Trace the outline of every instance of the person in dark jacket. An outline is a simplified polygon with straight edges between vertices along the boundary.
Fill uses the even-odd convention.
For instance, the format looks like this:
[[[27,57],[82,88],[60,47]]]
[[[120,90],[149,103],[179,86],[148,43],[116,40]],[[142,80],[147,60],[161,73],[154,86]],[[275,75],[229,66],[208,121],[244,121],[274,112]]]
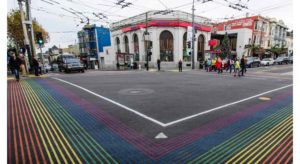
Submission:
[[[182,60],[180,59],[178,64],[179,70],[179,72],[182,72]]]
[[[240,65],[241,67],[241,71],[242,75],[240,76],[244,76],[245,66],[246,66],[245,63],[246,65],[245,60],[244,54],[241,59]]]
[[[9,63],[11,67],[11,68],[13,71],[15,75],[16,80],[19,81],[19,73],[21,62],[21,60],[20,59],[16,57],[15,53],[12,53],[11,56],[10,63]]]
[[[35,56],[33,59],[33,65],[35,72],[35,76],[39,76],[39,63],[37,59],[36,58]]]
[[[160,71],[160,63],[161,63],[160,59],[157,59],[157,63],[158,71]]]

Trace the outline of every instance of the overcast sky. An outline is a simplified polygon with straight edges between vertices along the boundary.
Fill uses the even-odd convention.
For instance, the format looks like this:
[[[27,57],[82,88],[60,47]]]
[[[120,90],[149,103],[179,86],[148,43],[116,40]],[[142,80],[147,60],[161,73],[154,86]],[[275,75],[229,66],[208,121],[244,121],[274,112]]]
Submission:
[[[45,30],[49,32],[51,40],[45,45],[45,49],[54,45],[64,48],[71,44],[75,44],[77,41],[77,31],[81,30],[84,23],[80,23],[81,21],[80,17],[86,22],[85,16],[91,19],[90,23],[92,24],[108,26],[107,24],[151,10],[157,10],[170,9],[179,10],[191,13],[192,4],[193,0],[125,0],[126,3],[129,2],[133,4],[123,8],[121,6],[115,4],[120,0],[32,0],[32,17],[35,17]],[[216,21],[224,20],[224,18],[232,17],[236,18],[241,17],[245,17],[247,12],[251,15],[256,15],[260,14],[264,16],[274,17],[278,20],[282,19],[290,29],[293,29],[293,4],[292,0],[215,0],[205,3],[200,3],[204,0],[199,1],[195,0],[195,14],[197,15],[204,16]],[[241,11],[236,10],[228,7],[230,3],[236,3],[240,2],[249,8]],[[7,4],[8,6],[8,12],[12,9],[18,9],[18,5],[17,0],[8,0]],[[107,15],[107,18],[102,18],[101,14]],[[72,13],[77,12],[77,16]],[[83,14],[78,14],[79,11]],[[98,15],[97,18],[94,14]]]

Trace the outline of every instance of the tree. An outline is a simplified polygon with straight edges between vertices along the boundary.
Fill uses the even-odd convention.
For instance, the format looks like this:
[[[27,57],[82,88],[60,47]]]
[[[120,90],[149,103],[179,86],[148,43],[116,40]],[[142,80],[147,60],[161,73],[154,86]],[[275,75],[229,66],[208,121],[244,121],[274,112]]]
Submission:
[[[12,10],[12,11],[8,13],[7,20],[7,31],[8,41],[16,46],[17,50],[25,47],[24,42],[24,36],[21,19],[20,10]],[[45,43],[47,43],[50,39],[48,32],[45,31],[41,25],[39,25],[36,19],[33,19],[32,22],[34,31],[37,31],[42,32],[43,38]]]
[[[231,47],[229,38],[227,33],[226,31],[224,38],[222,42],[222,54],[221,52],[220,57],[224,59],[225,58],[227,57],[229,59],[231,55]]]

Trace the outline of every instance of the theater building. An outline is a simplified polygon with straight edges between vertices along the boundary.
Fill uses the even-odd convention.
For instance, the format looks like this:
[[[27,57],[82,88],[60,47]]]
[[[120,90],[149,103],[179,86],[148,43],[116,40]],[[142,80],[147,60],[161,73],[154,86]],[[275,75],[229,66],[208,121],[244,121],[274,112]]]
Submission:
[[[103,48],[108,50],[106,51],[114,54],[106,54],[111,56],[115,59],[113,63],[115,65],[118,61],[121,65],[125,63],[129,64],[135,62],[144,67],[146,62],[146,48],[153,53],[149,58],[149,67],[156,67],[157,59],[161,59],[161,68],[173,68],[177,67],[179,60],[183,60],[183,67],[191,67],[191,55],[187,51],[187,30],[190,25],[191,27],[192,15],[188,13],[180,11],[172,11],[167,13],[156,11],[149,11],[149,12],[125,19],[118,22],[112,23],[110,28],[111,34],[111,48]],[[195,48],[194,55],[195,67],[198,67],[200,62],[204,60],[204,51],[210,49],[208,42],[211,36],[211,28],[210,19],[199,16],[195,16]],[[144,35],[147,27],[148,35]],[[146,47],[145,40],[148,42]]]

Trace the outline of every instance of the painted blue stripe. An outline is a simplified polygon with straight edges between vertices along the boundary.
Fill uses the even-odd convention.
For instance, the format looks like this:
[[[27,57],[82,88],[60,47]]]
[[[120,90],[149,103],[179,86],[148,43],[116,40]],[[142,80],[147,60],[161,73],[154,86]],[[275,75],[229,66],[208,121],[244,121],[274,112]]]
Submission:
[[[268,107],[261,111],[255,113],[233,123],[213,133],[179,149],[163,157],[159,160],[162,163],[184,163],[184,161],[193,159],[219,144],[219,143],[223,142],[229,138],[258,122],[270,115],[292,103],[292,97],[290,97]],[[238,129],[233,131],[232,130],[232,129]],[[180,153],[184,152],[184,154]],[[213,144],[210,143],[212,142]]]
[[[111,149],[112,149],[126,161],[125,163],[131,162],[138,163],[150,162],[150,159],[142,154],[137,150],[123,140],[117,135],[112,132],[108,129],[100,122],[93,117],[83,109],[76,105],[69,99],[63,95],[55,89],[51,87],[47,84],[41,80],[35,79],[35,81],[39,84],[57,101],[89,132],[90,133],[110,152],[115,156],[116,156],[121,163],[125,162],[115,154]],[[105,141],[104,142],[100,140],[100,138]],[[139,159],[139,162],[135,159]],[[133,157],[137,157],[136,158],[131,158]],[[116,148],[116,147],[120,149],[116,149]]]

